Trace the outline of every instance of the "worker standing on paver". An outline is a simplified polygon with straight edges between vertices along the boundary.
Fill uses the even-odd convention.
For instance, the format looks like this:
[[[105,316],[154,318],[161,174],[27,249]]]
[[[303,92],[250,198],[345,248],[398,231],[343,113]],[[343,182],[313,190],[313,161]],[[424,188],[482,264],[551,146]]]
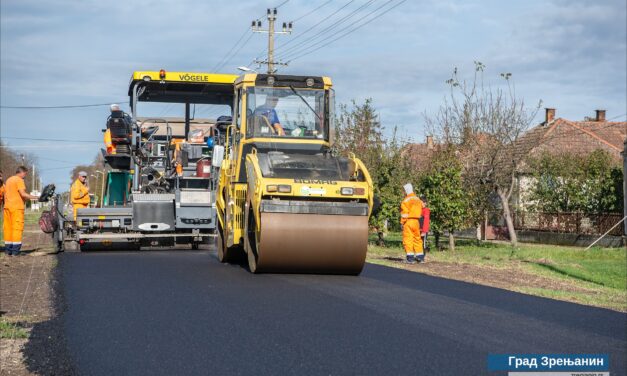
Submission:
[[[402,186],[406,195],[401,204],[401,216],[400,220],[403,231],[403,244],[406,254],[406,262],[412,264],[416,262],[416,257],[421,261],[424,257],[424,253],[421,235],[421,227],[419,221],[422,215],[422,202],[413,191],[413,185],[409,183]]]
[[[87,175],[86,171],[80,171],[76,180],[72,185],[70,190],[71,202],[73,206],[74,219],[76,221],[77,209],[82,208],[87,208],[90,202],[89,189],[86,183]]]
[[[37,199],[38,196],[27,194],[24,179],[27,174],[28,170],[25,166],[21,166],[16,169],[16,174],[8,179],[5,185],[4,197],[3,220],[3,226],[5,246],[5,254],[12,256],[19,255],[21,251],[23,230],[24,230],[24,217],[25,201],[31,199]]]

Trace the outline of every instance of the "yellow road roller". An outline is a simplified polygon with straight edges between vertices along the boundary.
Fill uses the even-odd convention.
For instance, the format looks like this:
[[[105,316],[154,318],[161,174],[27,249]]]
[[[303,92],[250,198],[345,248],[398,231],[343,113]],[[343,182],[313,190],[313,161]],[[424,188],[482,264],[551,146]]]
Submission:
[[[368,221],[373,205],[373,190],[371,178],[364,164],[354,156],[344,157],[333,155],[332,150],[334,131],[334,95],[331,78],[316,76],[245,74],[236,79],[234,86],[235,94],[232,124],[226,128],[227,157],[222,161],[216,204],[218,221],[217,232],[218,259],[222,262],[235,262],[246,258],[251,272],[343,274],[358,275],[364,266],[368,239]]]

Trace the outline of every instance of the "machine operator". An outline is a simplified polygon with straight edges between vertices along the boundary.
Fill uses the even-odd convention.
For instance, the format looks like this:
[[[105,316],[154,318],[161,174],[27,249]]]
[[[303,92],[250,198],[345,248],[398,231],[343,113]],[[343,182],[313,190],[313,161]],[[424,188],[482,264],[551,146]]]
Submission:
[[[275,108],[278,103],[279,97],[267,95],[266,98],[265,104],[260,106],[254,111],[254,115],[259,115],[263,116],[268,119],[269,124],[274,130],[274,132],[280,136],[285,136],[285,132],[281,124],[276,111]]]

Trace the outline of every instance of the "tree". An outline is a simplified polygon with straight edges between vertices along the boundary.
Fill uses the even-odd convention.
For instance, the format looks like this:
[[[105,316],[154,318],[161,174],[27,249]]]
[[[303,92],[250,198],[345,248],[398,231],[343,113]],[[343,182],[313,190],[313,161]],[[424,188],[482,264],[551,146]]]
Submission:
[[[39,172],[39,167],[35,156],[28,153],[19,153],[11,149],[1,142],[0,143],[0,171],[2,171],[4,183],[10,177],[14,175],[17,167],[23,165],[29,169],[29,174],[27,179],[25,179],[25,183],[27,192],[32,191],[35,187],[32,186],[33,176],[32,166],[35,165],[34,178],[35,181],[39,181],[40,177]]]
[[[420,190],[426,197],[431,213],[431,227],[436,236],[436,247],[439,241],[439,235],[448,230],[449,248],[453,252],[455,248],[454,231],[462,229],[469,221],[469,197],[462,181],[462,165],[453,147],[449,145],[445,148],[438,151],[432,159],[429,170],[422,177],[419,184]]]
[[[475,61],[475,70],[473,79],[469,81],[459,79],[456,68],[447,83],[451,90],[435,116],[426,116],[427,128],[445,145],[455,145],[459,151],[459,155],[462,162],[462,173],[464,181],[471,186],[475,194],[475,199],[483,201],[473,204],[479,207],[488,207],[490,194],[494,194],[498,196],[512,245],[517,245],[517,238],[513,223],[510,205],[510,199],[515,187],[517,171],[524,158],[524,154],[515,152],[515,147],[519,138],[532,122],[541,104],[534,108],[528,108],[523,100],[516,96],[514,87],[511,81],[511,73],[502,73],[501,77],[505,80],[505,89],[486,86],[483,81],[484,64]]]
[[[383,134],[384,129],[374,108],[371,99],[366,99],[363,104],[357,104],[354,100],[350,108],[345,105],[340,105],[340,113],[336,121],[337,133],[334,151],[340,155],[355,154],[367,167],[373,181],[375,195],[380,202],[379,211],[371,217],[370,223],[376,230],[379,238],[378,243],[383,246],[383,236],[388,227],[399,228],[399,205],[403,198],[402,185],[408,182],[415,182],[417,177],[412,174],[412,169],[409,163],[403,157],[403,151],[406,143],[398,138],[394,129],[391,139],[386,139]]]
[[[612,161],[611,155],[605,151],[598,149],[588,155],[583,156],[570,153],[557,154],[547,153],[530,160],[529,164],[532,172],[533,182],[528,198],[534,203],[530,206],[535,210],[543,212],[579,212],[587,214],[594,214],[616,212],[622,212],[623,208],[622,175],[622,170],[619,164]]]

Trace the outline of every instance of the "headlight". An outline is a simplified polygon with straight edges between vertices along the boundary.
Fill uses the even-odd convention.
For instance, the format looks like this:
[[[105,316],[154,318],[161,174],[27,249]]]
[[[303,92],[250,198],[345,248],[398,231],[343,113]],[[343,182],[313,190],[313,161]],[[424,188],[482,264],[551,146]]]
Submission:
[[[341,194],[344,195],[353,195],[354,193],[354,189],[351,187],[342,187],[341,190]]]

